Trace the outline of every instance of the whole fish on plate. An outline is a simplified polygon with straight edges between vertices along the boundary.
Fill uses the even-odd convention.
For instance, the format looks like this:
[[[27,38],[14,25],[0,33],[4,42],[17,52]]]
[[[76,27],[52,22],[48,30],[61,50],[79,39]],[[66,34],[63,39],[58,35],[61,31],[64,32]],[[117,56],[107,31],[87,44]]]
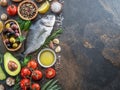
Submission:
[[[53,29],[53,27],[55,23],[55,21],[56,19],[54,15],[48,15],[44,17],[39,20],[30,27],[30,30],[27,37],[25,48],[25,50],[23,54],[26,55],[27,55],[35,51],[41,47],[44,43],[46,39],[51,33]]]

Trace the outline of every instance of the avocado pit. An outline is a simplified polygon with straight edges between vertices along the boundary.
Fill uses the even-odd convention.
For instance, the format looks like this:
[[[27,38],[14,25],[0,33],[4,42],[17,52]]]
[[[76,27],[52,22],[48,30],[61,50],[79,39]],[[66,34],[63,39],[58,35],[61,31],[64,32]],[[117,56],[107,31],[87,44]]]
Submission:
[[[10,61],[9,60],[8,65],[9,70],[14,71],[18,68],[18,66],[14,61]]]

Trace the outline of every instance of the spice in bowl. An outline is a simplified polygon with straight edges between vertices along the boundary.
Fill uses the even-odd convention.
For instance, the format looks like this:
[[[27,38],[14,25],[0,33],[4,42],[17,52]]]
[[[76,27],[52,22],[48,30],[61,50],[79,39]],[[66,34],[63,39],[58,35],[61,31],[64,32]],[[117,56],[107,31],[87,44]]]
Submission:
[[[18,14],[22,19],[26,20],[30,20],[34,19],[37,15],[38,11],[37,12],[37,7],[35,3],[31,1],[24,1],[20,3],[18,7]]]

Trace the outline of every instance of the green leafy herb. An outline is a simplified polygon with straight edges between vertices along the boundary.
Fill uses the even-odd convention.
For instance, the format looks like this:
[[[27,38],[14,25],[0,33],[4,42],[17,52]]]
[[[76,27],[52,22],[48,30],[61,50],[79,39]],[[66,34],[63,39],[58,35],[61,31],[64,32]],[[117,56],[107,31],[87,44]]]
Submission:
[[[14,88],[14,90],[20,90],[20,76],[19,74],[16,78],[16,82]],[[21,60],[21,65],[22,67],[26,66],[29,61],[30,59],[31,61],[31,56],[26,56],[22,62]]]
[[[29,30],[29,29],[31,25],[31,21],[29,20],[23,20],[20,18],[19,17],[17,21],[19,25],[21,30],[25,30],[25,31]]]
[[[31,56],[26,56],[22,62],[21,63],[22,67],[26,66],[29,61],[30,59],[31,61]]]
[[[26,31],[27,29],[28,31],[31,25],[31,20],[30,22],[29,20],[25,22],[23,30],[25,30]]]
[[[20,23],[19,26],[20,24],[20,29],[23,30],[24,30],[25,21],[22,21],[21,25]]]
[[[50,80],[44,84],[41,88],[41,90],[62,90],[60,85],[58,85],[58,80],[50,79],[52,80]]]
[[[14,80],[16,80],[14,88],[14,90],[19,90],[20,86],[20,82],[19,84],[20,80],[20,76],[19,75],[15,77],[17,78]]]
[[[42,47],[42,48],[48,46],[48,45],[50,42],[51,41],[55,38],[61,34],[62,34],[63,30],[64,29],[60,28],[59,29],[54,31],[46,40],[43,46]]]
[[[25,37],[23,36],[19,36],[16,40],[20,42],[23,42],[25,39]]]

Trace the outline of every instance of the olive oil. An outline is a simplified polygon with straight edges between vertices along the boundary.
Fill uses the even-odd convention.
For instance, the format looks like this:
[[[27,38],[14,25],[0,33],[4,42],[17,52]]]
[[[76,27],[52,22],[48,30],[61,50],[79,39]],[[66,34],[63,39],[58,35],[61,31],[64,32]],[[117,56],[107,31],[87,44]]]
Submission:
[[[52,64],[53,64],[54,60],[54,54],[51,52],[47,50],[43,52],[42,52],[40,56],[40,60],[41,64],[46,65],[44,66],[48,66]]]

